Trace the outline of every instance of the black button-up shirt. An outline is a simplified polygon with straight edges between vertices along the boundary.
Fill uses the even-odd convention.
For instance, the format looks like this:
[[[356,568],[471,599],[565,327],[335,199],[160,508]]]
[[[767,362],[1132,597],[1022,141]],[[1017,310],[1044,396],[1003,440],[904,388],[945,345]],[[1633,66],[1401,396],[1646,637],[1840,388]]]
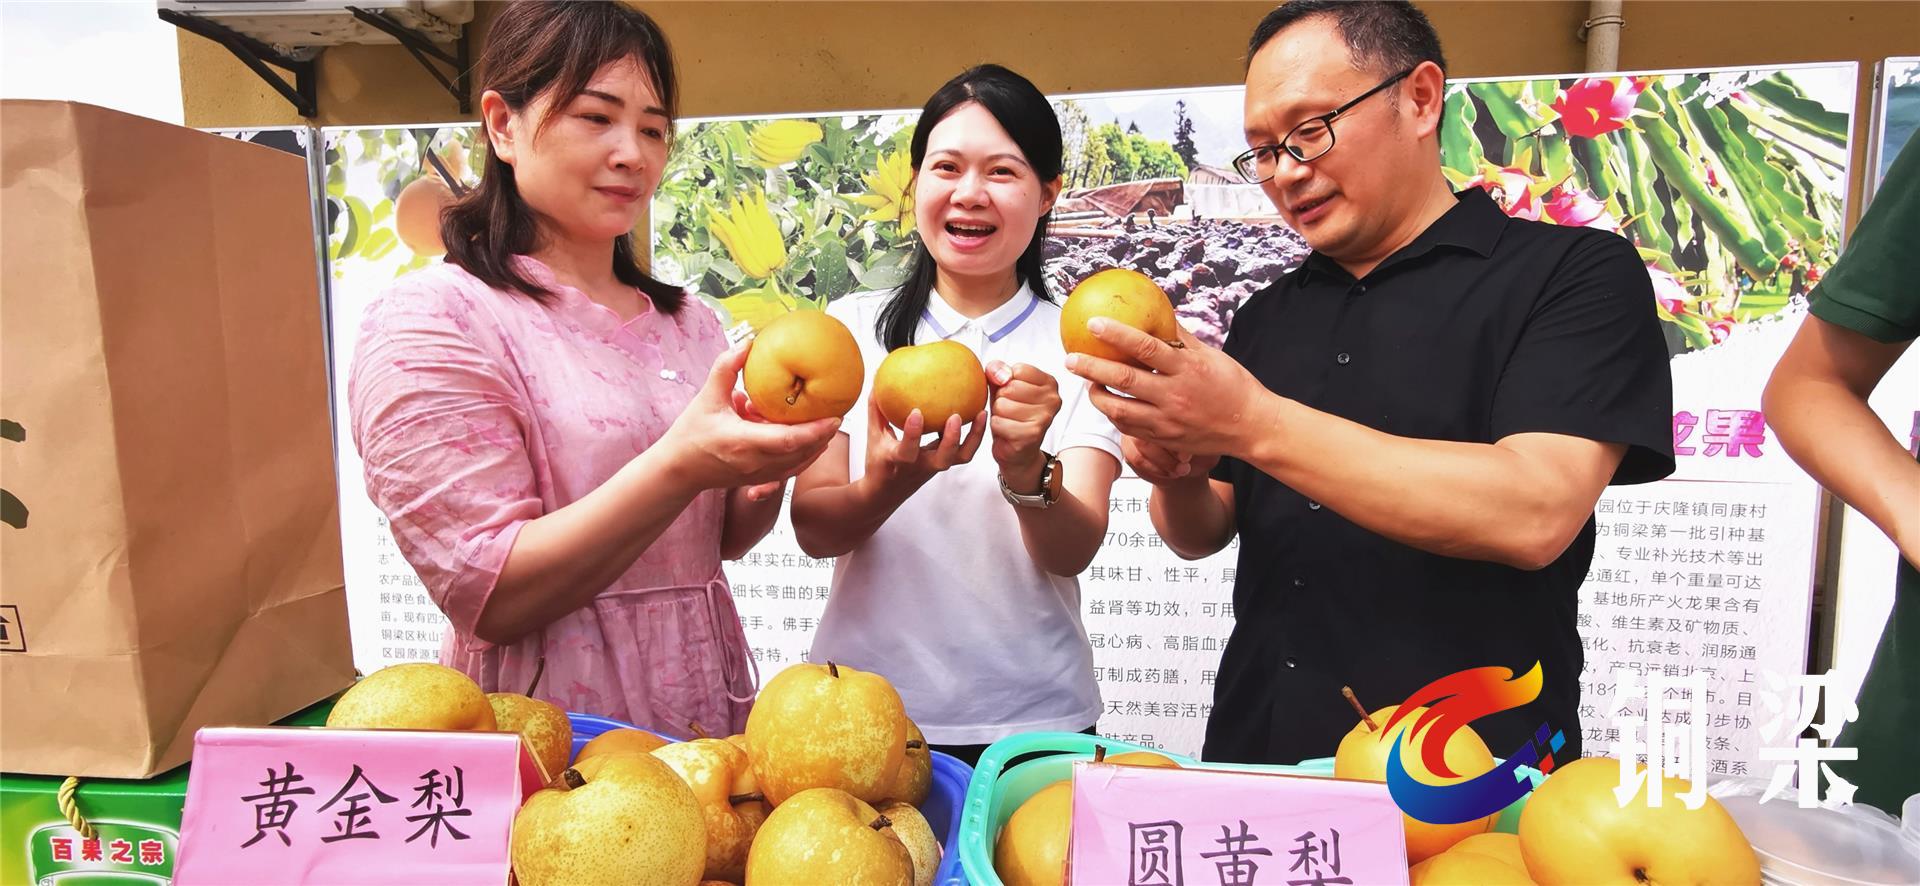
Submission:
[[[1629,445],[1613,484],[1652,482],[1672,472],[1671,377],[1649,277],[1633,246],[1611,232],[1509,219],[1482,190],[1472,189],[1414,241],[1359,281],[1320,254],[1249,299],[1235,316],[1224,348],[1271,390],[1307,406],[1403,437],[1490,444],[1519,433],[1546,432]],[[1496,756],[1509,756],[1545,722],[1566,734],[1561,760],[1580,754],[1579,681],[1584,656],[1576,625],[1577,596],[1595,548],[1592,518],[1560,558],[1538,572],[1427,553],[1371,533],[1241,461],[1226,458],[1213,475],[1233,485],[1240,543],[1234,599],[1236,623],[1220,665],[1204,755],[1208,760],[1283,763],[1331,755],[1357,718],[1339,690],[1348,684],[1370,709],[1399,703],[1428,682],[1470,667],[1507,666],[1518,675],[1540,662],[1545,686],[1536,702],[1473,722]]]

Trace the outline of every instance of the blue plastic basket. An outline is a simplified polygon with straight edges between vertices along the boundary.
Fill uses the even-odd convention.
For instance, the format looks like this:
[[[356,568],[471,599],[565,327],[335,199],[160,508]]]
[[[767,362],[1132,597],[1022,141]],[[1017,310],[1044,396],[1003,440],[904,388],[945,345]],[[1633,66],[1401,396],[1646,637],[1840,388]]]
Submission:
[[[1000,886],[1001,881],[992,869],[992,846],[1002,824],[1020,804],[1046,786],[1070,775],[1073,761],[1092,758],[1096,745],[1104,747],[1109,755],[1137,751],[1153,751],[1186,766],[1199,765],[1192,758],[1136,744],[1079,733],[1035,732],[1010,736],[994,743],[983,753],[968,790],[961,832],[956,842],[948,846],[935,881],[940,886]],[[1306,762],[1298,766],[1239,767],[1222,765],[1209,768],[1245,768],[1305,775],[1331,775],[1331,760]],[[1029,755],[1042,755],[1008,768],[1009,761]]]
[[[598,716],[569,712],[568,717],[571,722],[572,734],[572,754],[575,758],[590,740],[604,733],[617,729],[626,729],[641,728],[629,723]],[[666,734],[646,730],[669,741],[679,741],[683,740]]]
[[[938,886],[1000,886],[1001,881],[992,869],[993,844],[1002,825],[1018,806],[1047,785],[1070,776],[1073,761],[1092,758],[1095,744],[1104,747],[1109,755],[1135,751],[1153,751],[1186,766],[1325,777],[1333,774],[1333,758],[1315,758],[1293,765],[1203,763],[1189,757],[1139,745],[1077,733],[1036,732],[1011,736],[987,748],[967,790],[963,819],[957,838],[947,844],[935,881]],[[1516,833],[1518,814],[1528,797],[1522,797],[1501,814],[1493,830]],[[1031,754],[1044,754],[1011,767],[1006,765],[1015,758]],[[1528,769],[1536,785],[1542,776]]]
[[[955,859],[968,789],[973,776],[973,769],[958,758],[933,750],[931,787],[927,799],[918,808],[942,843],[943,861],[939,873],[944,874],[947,860]],[[946,883],[944,877],[936,875],[936,883]]]

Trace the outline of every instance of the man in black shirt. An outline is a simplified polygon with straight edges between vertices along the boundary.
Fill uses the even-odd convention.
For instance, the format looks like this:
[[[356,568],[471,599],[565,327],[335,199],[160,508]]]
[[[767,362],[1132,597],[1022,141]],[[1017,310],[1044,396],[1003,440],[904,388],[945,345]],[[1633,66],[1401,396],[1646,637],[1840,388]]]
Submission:
[[[1584,655],[1576,626],[1577,595],[1594,551],[1593,507],[1606,485],[1651,482],[1672,473],[1671,382],[1650,280],[1632,245],[1614,233],[1511,219],[1483,189],[1454,193],[1441,171],[1437,133],[1445,95],[1444,59],[1430,23],[1410,4],[1295,1],[1270,13],[1250,42],[1245,115],[1249,151],[1235,163],[1315,250],[1303,267],[1255,295],[1236,313],[1222,354],[1189,339],[1177,350],[1120,325],[1093,321],[1096,335],[1137,355],[1152,372],[1077,355],[1068,367],[1095,383],[1093,401],[1123,431],[1128,462],[1153,485],[1152,520],[1170,548],[1189,559],[1213,554],[1240,535],[1233,634],[1222,657],[1204,754],[1209,761],[1286,762],[1330,755],[1357,719],[1339,691],[1347,684],[1372,708],[1400,702],[1430,681],[1470,667],[1543,668],[1544,686],[1535,702],[1473,723],[1496,756],[1510,756],[1547,724],[1567,737],[1559,759],[1580,755],[1579,680]]]

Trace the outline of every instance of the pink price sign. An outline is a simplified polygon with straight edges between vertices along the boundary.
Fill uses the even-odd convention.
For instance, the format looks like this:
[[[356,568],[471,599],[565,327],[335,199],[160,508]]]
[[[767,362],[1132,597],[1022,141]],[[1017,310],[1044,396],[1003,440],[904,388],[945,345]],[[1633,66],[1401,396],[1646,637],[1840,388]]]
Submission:
[[[1080,762],[1074,766],[1069,870],[1071,883],[1139,886],[1349,886],[1353,884],[1406,884],[1408,880],[1402,817],[1385,784],[1237,770],[1173,769]]]
[[[510,875],[509,843],[513,819],[525,797],[542,786],[540,770],[517,734],[303,728],[208,728],[197,733],[188,786],[175,879],[180,884],[336,883],[383,884],[506,884]]]

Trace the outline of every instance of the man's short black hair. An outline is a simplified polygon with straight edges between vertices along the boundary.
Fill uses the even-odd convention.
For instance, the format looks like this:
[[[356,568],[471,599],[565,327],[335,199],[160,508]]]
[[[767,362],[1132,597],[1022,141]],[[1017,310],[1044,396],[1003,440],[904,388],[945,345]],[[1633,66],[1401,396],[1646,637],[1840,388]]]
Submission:
[[[1323,15],[1332,17],[1349,53],[1353,66],[1384,78],[1412,68],[1425,61],[1432,61],[1446,74],[1446,65],[1439,37],[1425,14],[1409,2],[1388,0],[1357,2],[1353,0],[1291,0],[1273,10],[1256,27],[1248,44],[1247,61],[1284,29],[1305,19]]]

